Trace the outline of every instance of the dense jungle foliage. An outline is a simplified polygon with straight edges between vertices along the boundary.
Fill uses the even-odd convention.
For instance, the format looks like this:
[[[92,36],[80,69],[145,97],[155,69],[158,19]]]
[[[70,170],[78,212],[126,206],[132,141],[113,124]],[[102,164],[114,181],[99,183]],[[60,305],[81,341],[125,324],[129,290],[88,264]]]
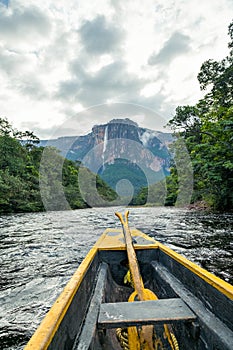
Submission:
[[[46,171],[41,170],[41,158],[44,151],[44,147],[36,147],[39,140],[31,131],[21,132],[14,129],[6,119],[0,117],[0,213],[25,212],[44,211],[44,205],[41,196],[41,183],[43,186],[43,193],[44,199],[47,203],[49,197],[49,210],[61,210],[69,208],[76,209],[81,208],[85,208],[89,205],[84,201],[79,189],[78,182],[79,166],[72,161],[65,159],[61,156],[56,148],[50,147],[47,151],[49,154],[48,162],[43,162],[43,166],[46,167]],[[86,169],[87,177],[96,182],[97,190],[101,197],[111,202],[116,197],[116,193],[98,177]],[[64,207],[64,202],[60,201],[58,194],[62,192],[65,195],[67,207]],[[59,167],[58,164],[62,164],[62,172]],[[98,207],[98,197],[95,202]]]

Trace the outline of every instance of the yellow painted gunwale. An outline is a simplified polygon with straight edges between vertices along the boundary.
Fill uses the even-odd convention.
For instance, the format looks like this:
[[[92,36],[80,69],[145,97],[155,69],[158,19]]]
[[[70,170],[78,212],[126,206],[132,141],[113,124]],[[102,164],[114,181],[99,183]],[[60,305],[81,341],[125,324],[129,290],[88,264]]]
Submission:
[[[126,250],[124,236],[122,230],[123,229],[106,229],[97,242],[96,241],[95,247],[96,247],[100,250]],[[147,235],[136,229],[130,229],[132,237],[139,237],[144,238],[145,242],[150,242],[150,244],[147,243],[142,245],[140,244],[135,244],[135,248],[138,249],[148,249],[152,248],[153,249],[158,248],[158,242],[156,241],[152,238]],[[115,233],[114,237],[113,235],[112,237],[111,233]]]
[[[191,271],[196,275],[203,279],[204,281],[212,286],[228,297],[229,299],[233,299],[233,286],[225,281],[204,269],[189,260],[160,243],[159,244],[159,249],[187,268]]]
[[[46,350],[51,342],[76,293],[90,265],[98,251],[99,250],[125,250],[125,245],[122,229],[107,229],[100,237],[96,243],[86,256],[66,286],[49,311],[32,337],[29,341],[24,350]],[[162,251],[197,275],[229,298],[233,300],[233,286],[198,266],[179,254],[138,230],[136,229],[131,229],[131,233],[133,237],[140,237],[148,241],[148,244],[135,244],[135,249],[158,249]]]
[[[46,350],[53,338],[53,337],[62,321],[64,316],[66,313],[84,277],[86,272],[88,269],[98,250],[94,245],[89,252],[65,287],[62,292],[53,305],[30,340],[29,341],[24,349],[25,350]]]

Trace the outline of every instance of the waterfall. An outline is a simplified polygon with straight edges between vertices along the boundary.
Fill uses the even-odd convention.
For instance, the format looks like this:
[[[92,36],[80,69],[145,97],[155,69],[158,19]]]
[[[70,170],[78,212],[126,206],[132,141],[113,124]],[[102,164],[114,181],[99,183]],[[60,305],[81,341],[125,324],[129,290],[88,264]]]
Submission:
[[[108,124],[105,129],[104,139],[103,150],[103,156],[106,150],[108,138]]]
[[[107,146],[108,138],[108,124],[105,128],[104,139],[103,143],[103,147],[102,160],[103,158],[102,169],[103,167],[102,171],[104,171],[105,167],[104,168],[105,160],[105,154]]]

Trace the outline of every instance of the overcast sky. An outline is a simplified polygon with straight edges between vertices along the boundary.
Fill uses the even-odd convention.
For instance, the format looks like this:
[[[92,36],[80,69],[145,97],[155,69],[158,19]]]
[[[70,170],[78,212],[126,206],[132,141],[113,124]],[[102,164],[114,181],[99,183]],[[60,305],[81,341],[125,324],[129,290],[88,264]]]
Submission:
[[[195,104],[202,95],[196,78],[202,63],[209,58],[220,60],[228,54],[228,27],[233,17],[233,0],[227,0],[59,0],[0,0],[0,117],[5,117],[16,127],[21,130],[30,129],[41,138],[48,138],[57,135],[80,135],[90,131],[93,125],[104,123],[114,118],[129,117],[145,127],[159,130],[174,114],[174,110],[178,105]]]

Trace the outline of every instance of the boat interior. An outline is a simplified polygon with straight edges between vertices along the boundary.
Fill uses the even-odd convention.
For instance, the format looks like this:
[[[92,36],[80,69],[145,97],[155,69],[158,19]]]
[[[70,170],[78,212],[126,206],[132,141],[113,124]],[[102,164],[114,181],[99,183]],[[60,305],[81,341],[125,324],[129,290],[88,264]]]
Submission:
[[[137,333],[141,330],[143,326],[149,324],[154,326],[154,349],[172,349],[164,331],[164,324],[168,325],[175,335],[178,345],[177,349],[191,349],[196,350],[213,349],[217,350],[232,349],[233,339],[233,327],[232,323],[233,307],[232,300],[205,280],[165,252],[158,248],[156,249],[137,249],[137,256],[144,286],[155,294],[159,300],[138,301],[133,303],[127,302],[134,291],[132,284],[125,277],[129,271],[126,250],[98,249],[85,274],[64,318],[47,349],[55,349],[60,348],[76,350],[87,349],[93,350],[108,349],[127,349],[127,339],[125,345],[121,344],[119,332],[122,336],[129,327],[137,327]],[[133,299],[137,301],[137,296]]]

